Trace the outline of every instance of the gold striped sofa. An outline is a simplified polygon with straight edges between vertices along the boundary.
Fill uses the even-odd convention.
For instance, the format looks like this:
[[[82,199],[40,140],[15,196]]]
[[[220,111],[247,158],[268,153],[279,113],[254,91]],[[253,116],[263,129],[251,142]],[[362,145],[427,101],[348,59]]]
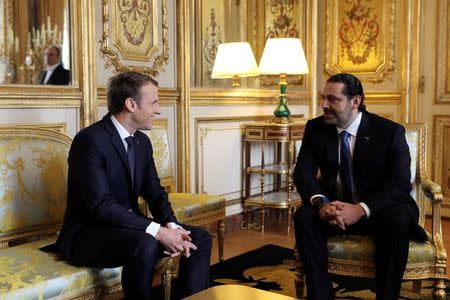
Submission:
[[[432,295],[433,299],[445,299],[445,293],[447,273],[446,267],[447,255],[443,242],[440,208],[443,198],[440,186],[428,179],[425,172],[426,154],[426,124],[405,123],[406,139],[410,150],[411,162],[411,182],[413,187],[411,194],[416,201],[420,211],[419,224],[424,227],[426,212],[426,200],[430,201],[432,217],[432,232],[428,234],[429,241],[423,243],[410,240],[408,261],[404,275],[404,280],[413,280],[413,287],[415,292],[420,293],[422,279],[433,279],[433,288]],[[328,238],[328,272],[333,274],[357,277],[373,278],[375,274],[374,258],[375,248],[373,238],[365,235],[338,235]],[[295,286],[298,299],[303,297],[305,288],[302,264],[298,257],[298,252],[296,250],[296,267]]]
[[[70,138],[63,134],[52,130],[20,127],[0,127],[0,300],[19,299],[35,300],[46,299],[100,299],[109,294],[121,290],[121,267],[100,269],[75,267],[59,260],[55,254],[43,252],[38,249],[54,242],[63,220],[66,205],[67,157],[71,142]],[[170,193],[170,200],[180,222],[197,225],[202,225],[219,219],[218,229],[220,245],[219,249],[220,257],[223,257],[223,240],[225,209],[224,197]],[[165,156],[169,157],[166,127],[158,127],[150,134],[155,150],[155,160],[163,184],[169,184],[167,188],[173,188],[172,171],[170,161]],[[176,262],[169,258],[164,258],[159,263],[155,271],[155,276],[162,275],[164,298],[170,299],[171,280],[176,274]]]
[[[57,232],[61,227],[66,205],[67,155],[72,140],[65,135],[52,130],[25,128],[4,128],[0,129],[0,299],[28,299],[33,300],[53,298],[60,299],[73,299],[94,298],[120,288],[120,268],[104,269],[77,268],[58,260],[54,254],[43,252],[38,249],[54,242]]]

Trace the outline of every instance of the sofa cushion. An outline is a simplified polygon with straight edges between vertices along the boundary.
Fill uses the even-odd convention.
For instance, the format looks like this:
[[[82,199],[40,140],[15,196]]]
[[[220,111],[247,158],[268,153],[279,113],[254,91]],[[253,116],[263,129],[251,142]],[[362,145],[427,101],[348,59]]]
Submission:
[[[351,260],[353,264],[370,265],[374,265],[375,245],[372,237],[364,235],[335,235],[328,239],[329,262],[341,262],[344,260]],[[408,264],[435,264],[435,253],[434,248],[430,242],[421,243],[423,242],[410,241],[408,260]]]
[[[60,260],[54,254],[41,251],[37,249],[54,242],[54,238],[37,241],[9,248],[0,249],[0,299],[27,299],[31,300],[46,299],[54,297],[68,297],[72,295],[78,295],[98,287],[103,287],[115,284],[120,282],[122,267],[98,269],[74,267]]]
[[[177,219],[181,221],[186,218],[199,215],[217,210],[224,209],[225,205],[225,198],[222,196],[217,196],[205,194],[176,193],[169,193],[169,200],[171,204]]]

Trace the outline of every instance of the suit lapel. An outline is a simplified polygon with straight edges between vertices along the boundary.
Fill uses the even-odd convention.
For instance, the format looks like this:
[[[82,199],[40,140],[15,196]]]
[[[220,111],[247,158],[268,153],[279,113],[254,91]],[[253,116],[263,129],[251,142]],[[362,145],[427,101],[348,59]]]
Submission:
[[[339,164],[338,159],[338,138],[337,131],[335,126],[326,126],[326,140],[324,141],[326,146],[327,160],[327,161],[330,166],[330,173],[332,177],[332,178],[336,178],[337,176]]]
[[[354,173],[358,167],[363,166],[367,163],[367,153],[370,153],[370,149],[373,141],[373,137],[369,120],[367,114],[363,112],[360,125],[358,129],[353,156],[353,166]],[[361,155],[360,153],[364,153],[366,155]],[[353,176],[357,178],[359,176]]]
[[[110,114],[107,114],[103,119],[105,126],[106,131],[108,132],[110,139],[124,166],[128,173],[128,176],[131,184],[131,177],[128,160],[123,142],[120,136],[110,118]]]

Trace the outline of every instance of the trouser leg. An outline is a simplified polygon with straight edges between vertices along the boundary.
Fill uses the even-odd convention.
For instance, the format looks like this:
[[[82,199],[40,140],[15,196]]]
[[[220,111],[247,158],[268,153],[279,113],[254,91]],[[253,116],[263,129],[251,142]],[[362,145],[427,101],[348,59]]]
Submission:
[[[78,266],[97,267],[102,268],[123,266],[122,275],[122,284],[124,295],[126,299],[151,299],[151,290],[154,268],[159,255],[163,253],[158,241],[152,236],[143,232],[111,228],[104,228],[102,229],[94,229],[84,230],[80,232],[74,242],[71,258],[71,262]]]
[[[390,207],[377,214],[375,221],[375,236],[376,248],[375,252],[376,270],[376,298],[385,300],[398,299],[400,292],[401,284],[407,261],[409,248],[410,232],[411,224],[413,221],[411,216],[405,212],[405,208],[400,205]]]
[[[334,293],[332,287],[331,280],[327,270],[328,260],[327,242],[328,232],[328,225],[321,220],[316,209],[309,205],[303,205],[298,209],[294,215],[295,235],[297,248],[303,265],[307,288],[308,299],[334,299]]]
[[[212,241],[211,236],[207,230],[192,226],[182,224],[181,226],[185,229],[191,231],[192,243],[197,246],[197,250],[191,251],[191,256],[187,258],[183,256],[180,260],[180,266],[178,276],[180,282],[181,294],[182,297],[186,297],[193,294],[208,288],[209,284],[209,271],[211,251]]]

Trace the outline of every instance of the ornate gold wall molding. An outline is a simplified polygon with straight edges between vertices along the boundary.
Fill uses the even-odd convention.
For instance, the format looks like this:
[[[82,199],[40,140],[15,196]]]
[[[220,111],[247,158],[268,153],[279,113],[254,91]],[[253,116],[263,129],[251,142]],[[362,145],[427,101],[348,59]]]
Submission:
[[[67,135],[67,124],[65,123],[37,123],[29,124],[21,123],[19,124],[6,124],[0,125],[0,130],[6,128],[14,128],[31,129],[35,129],[35,128],[52,130]]]
[[[62,88],[51,86],[13,85],[8,86],[4,86],[0,88],[0,108],[24,108],[68,107],[80,108],[82,104],[82,94],[79,89],[71,88]]]
[[[157,76],[169,59],[168,34],[168,21],[167,0],[128,0],[122,1],[102,0],[102,6],[103,12],[102,17],[103,27],[103,31],[101,43],[101,55],[106,61],[106,66],[116,72],[133,71],[145,73],[153,76]],[[153,58],[153,63],[150,68],[146,66]],[[134,60],[132,65],[124,61],[127,60]],[[158,20],[159,9],[161,12],[161,21]],[[153,55],[159,51],[160,55]],[[137,65],[137,61],[143,62]],[[109,34],[112,28],[112,35]]]
[[[353,0],[341,1],[327,0],[326,5],[326,27],[325,72],[330,75],[335,73],[346,72],[355,74],[364,81],[381,82],[386,74],[394,70],[395,58],[394,54],[395,30],[395,15],[396,9],[395,0],[372,1],[366,0]]]
[[[279,95],[279,91],[275,90],[255,89],[213,89],[193,88],[191,91],[191,105],[207,105],[211,106],[222,105],[242,105],[249,104],[256,105],[260,104],[271,105],[277,102]],[[287,97],[289,104],[297,104],[309,105],[311,101],[311,96],[309,92],[288,92]]]
[[[179,99],[179,93],[177,89],[171,88],[159,88],[158,90],[158,94],[160,103],[165,104],[177,102]],[[106,87],[104,86],[99,86],[97,87],[97,91],[98,105],[101,106],[107,106],[107,102]]]
[[[445,0],[439,0],[438,3],[437,15],[436,46],[436,74],[435,78],[436,86],[436,94],[435,103],[439,103],[450,104],[450,43],[449,45],[450,37],[450,32],[449,28],[450,18],[450,8],[449,1]]]
[[[434,127],[433,142],[434,147],[433,151],[434,153],[433,155],[434,159],[432,160],[433,176],[434,180],[441,185],[443,195],[444,199],[443,204],[445,206],[450,207],[450,115],[433,115],[433,129]]]

